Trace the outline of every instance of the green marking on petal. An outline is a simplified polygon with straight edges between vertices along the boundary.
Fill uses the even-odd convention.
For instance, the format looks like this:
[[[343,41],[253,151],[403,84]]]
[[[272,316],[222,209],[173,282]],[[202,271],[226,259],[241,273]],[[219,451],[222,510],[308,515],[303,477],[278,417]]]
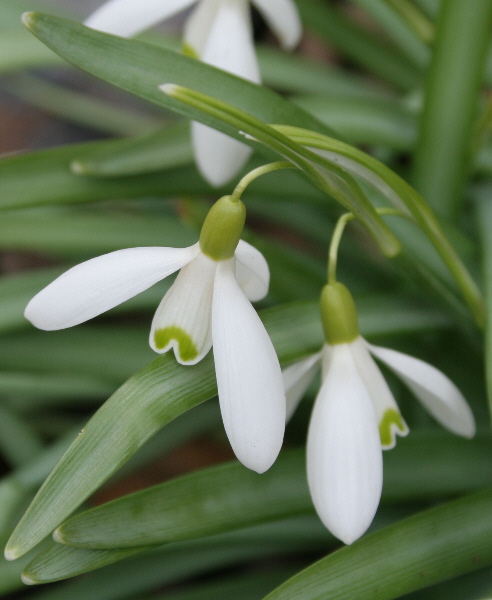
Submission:
[[[182,45],[182,53],[186,56],[191,57],[189,58],[199,59],[199,56],[196,50],[188,43],[184,42]]]
[[[404,423],[401,415],[396,409],[391,408],[386,410],[382,419],[379,425],[379,429],[382,447],[388,447],[392,446],[394,442],[394,438],[391,426],[394,424],[401,433],[404,434],[408,431]]]
[[[194,359],[198,356],[198,351],[192,339],[182,328],[175,326],[170,326],[163,329],[156,330],[154,334],[154,342],[157,349],[162,350],[173,340],[178,341],[179,352],[179,356],[182,361],[190,361]]]

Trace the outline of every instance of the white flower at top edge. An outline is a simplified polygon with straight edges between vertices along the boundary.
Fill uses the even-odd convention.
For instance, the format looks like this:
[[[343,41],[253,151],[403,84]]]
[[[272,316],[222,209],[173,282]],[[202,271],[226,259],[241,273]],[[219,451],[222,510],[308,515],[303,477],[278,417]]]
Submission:
[[[198,5],[187,21],[184,36],[184,50],[206,63],[256,83],[260,83],[260,74],[254,47],[250,12],[248,0],[198,0]],[[94,29],[122,36],[130,37],[170,17],[194,4],[197,0],[108,0],[86,20],[85,24]],[[250,148],[234,139],[201,124],[192,123],[192,137],[197,165],[203,176],[214,186],[224,185],[243,167],[250,154]],[[301,33],[301,25],[295,3],[291,0],[251,0],[278,37],[284,48],[291,49],[298,43]]]
[[[385,380],[371,355],[384,363],[399,376],[436,420],[453,433],[469,438],[475,434],[474,417],[464,397],[455,385],[440,371],[426,362],[393,350],[371,345],[359,335],[357,325],[352,328],[356,307],[346,306],[353,301],[346,287],[336,283],[337,290],[342,292],[346,311],[338,322],[339,314],[324,315],[324,328],[328,339],[330,326],[341,328],[323,347],[320,352],[290,366],[283,373],[287,402],[287,419],[291,416],[321,365],[322,373],[322,385],[316,399],[309,426],[307,445],[307,467],[308,483],[315,508],[326,527],[344,543],[351,544],[364,533],[372,522],[380,500],[383,478],[382,449],[394,448],[397,435],[406,436],[408,428]],[[350,327],[344,327],[343,320],[350,322]]]
[[[147,247],[119,250],[87,261],[70,269],[36,295],[27,306],[24,316],[42,330],[59,330],[82,323],[110,309],[143,291],[174,272],[180,270],[175,282],[164,297],[153,319],[150,336],[150,346],[160,354],[172,348],[180,364],[195,365],[213,348],[220,406],[226,432],[235,454],[244,465],[260,473],[266,471],[274,462],[282,445],[285,423],[285,397],[280,366],[270,338],[250,302],[263,298],[269,289],[269,267],[260,252],[239,238],[244,222],[244,206],[241,201],[231,202],[229,197],[224,197],[213,206],[203,226],[199,242],[188,248]]]

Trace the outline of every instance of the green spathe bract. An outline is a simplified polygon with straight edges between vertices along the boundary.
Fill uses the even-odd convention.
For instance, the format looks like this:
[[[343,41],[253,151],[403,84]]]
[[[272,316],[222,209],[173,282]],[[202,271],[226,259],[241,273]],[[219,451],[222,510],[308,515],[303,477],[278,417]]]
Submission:
[[[225,260],[229,259],[233,257],[244,227],[246,212],[245,207],[241,200],[232,199],[231,196],[224,196],[217,201],[212,207],[207,215],[200,234],[200,248],[204,254],[216,261]]]
[[[346,286],[338,282],[325,285],[322,291],[320,302],[321,315],[326,342],[331,345],[350,343],[356,340],[359,336],[359,331],[357,315],[355,304],[351,294]]]

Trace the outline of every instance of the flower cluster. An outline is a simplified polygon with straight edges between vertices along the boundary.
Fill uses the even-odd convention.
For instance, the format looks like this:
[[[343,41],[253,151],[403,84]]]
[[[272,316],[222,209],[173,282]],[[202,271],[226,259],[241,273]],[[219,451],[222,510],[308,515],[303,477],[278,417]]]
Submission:
[[[256,83],[260,83],[260,73],[254,47],[251,20],[248,0],[199,0],[198,4],[186,23],[184,34],[184,51],[206,63]],[[133,36],[161,21],[169,18],[194,4],[197,0],[108,0],[85,21],[89,27],[109,33],[127,37]],[[192,138],[197,166],[204,177],[214,186],[221,186],[230,180],[244,165],[250,154],[249,147],[217,131],[199,123],[192,123]],[[284,48],[291,49],[298,43],[301,33],[301,26],[295,3],[291,0],[252,0],[252,4],[258,9],[279,39]]]

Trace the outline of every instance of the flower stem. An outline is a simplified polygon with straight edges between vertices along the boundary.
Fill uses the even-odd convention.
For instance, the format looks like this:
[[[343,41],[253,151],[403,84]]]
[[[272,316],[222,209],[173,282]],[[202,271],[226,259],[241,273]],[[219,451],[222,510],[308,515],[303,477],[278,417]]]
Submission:
[[[279,161],[263,165],[253,170],[243,177],[239,182],[231,195],[231,201],[239,201],[242,195],[245,190],[253,181],[261,176],[277,170],[292,168],[297,168],[293,164],[287,161]]]
[[[349,211],[341,216],[338,220],[334,230],[330,244],[328,255],[328,283],[332,284],[336,283],[336,271],[339,245],[346,226],[348,222],[356,218],[354,214]],[[377,211],[379,215],[387,215],[398,216],[407,218],[411,218],[410,216],[395,208],[378,208]]]

